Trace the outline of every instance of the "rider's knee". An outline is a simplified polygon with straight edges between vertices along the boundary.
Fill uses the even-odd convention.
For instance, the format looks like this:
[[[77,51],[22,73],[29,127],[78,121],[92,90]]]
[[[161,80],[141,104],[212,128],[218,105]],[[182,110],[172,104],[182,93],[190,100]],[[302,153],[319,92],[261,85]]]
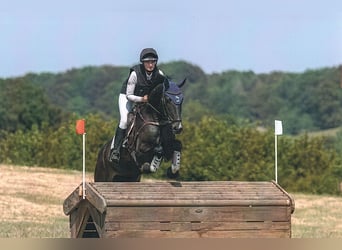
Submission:
[[[127,129],[127,119],[120,119],[119,126],[121,129]]]

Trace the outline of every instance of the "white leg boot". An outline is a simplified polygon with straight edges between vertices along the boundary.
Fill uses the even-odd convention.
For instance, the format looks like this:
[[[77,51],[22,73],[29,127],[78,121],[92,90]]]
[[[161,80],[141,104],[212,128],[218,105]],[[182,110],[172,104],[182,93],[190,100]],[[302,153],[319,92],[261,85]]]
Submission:
[[[152,172],[156,172],[160,166],[160,165],[162,161],[162,156],[158,157],[160,156],[155,155],[154,156],[150,165],[150,171]]]
[[[174,151],[173,154],[171,169],[173,174],[174,174],[179,171],[180,167],[181,156],[181,152],[177,151]]]

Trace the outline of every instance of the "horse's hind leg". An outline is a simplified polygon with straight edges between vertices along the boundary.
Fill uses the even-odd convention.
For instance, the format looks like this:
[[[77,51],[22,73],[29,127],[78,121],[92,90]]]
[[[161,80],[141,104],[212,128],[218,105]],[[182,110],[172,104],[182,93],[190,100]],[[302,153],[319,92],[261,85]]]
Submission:
[[[106,172],[104,167],[104,163],[102,159],[102,155],[103,155],[104,148],[101,148],[98,154],[98,156],[95,168],[94,175],[94,181],[97,182],[101,182],[105,181],[106,177]]]
[[[109,150],[110,142],[108,142],[101,148],[98,154],[94,175],[94,181],[97,182],[111,182],[114,177],[116,173],[113,168],[110,164],[107,158],[108,150]]]

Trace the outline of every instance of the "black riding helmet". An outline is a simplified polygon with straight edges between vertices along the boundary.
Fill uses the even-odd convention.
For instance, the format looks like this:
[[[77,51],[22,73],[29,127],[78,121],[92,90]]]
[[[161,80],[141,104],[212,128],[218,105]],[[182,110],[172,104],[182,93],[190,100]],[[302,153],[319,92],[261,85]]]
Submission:
[[[158,55],[155,49],[151,48],[146,48],[142,50],[140,54],[140,62],[148,61],[153,60],[157,61],[158,59]]]

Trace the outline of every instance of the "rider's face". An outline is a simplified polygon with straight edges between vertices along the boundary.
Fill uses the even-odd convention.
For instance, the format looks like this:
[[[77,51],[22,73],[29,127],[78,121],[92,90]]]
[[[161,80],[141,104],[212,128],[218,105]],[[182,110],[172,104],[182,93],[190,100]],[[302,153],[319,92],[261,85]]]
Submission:
[[[154,60],[150,60],[148,61],[144,61],[143,63],[146,71],[151,72],[153,71],[156,65],[156,61]]]

